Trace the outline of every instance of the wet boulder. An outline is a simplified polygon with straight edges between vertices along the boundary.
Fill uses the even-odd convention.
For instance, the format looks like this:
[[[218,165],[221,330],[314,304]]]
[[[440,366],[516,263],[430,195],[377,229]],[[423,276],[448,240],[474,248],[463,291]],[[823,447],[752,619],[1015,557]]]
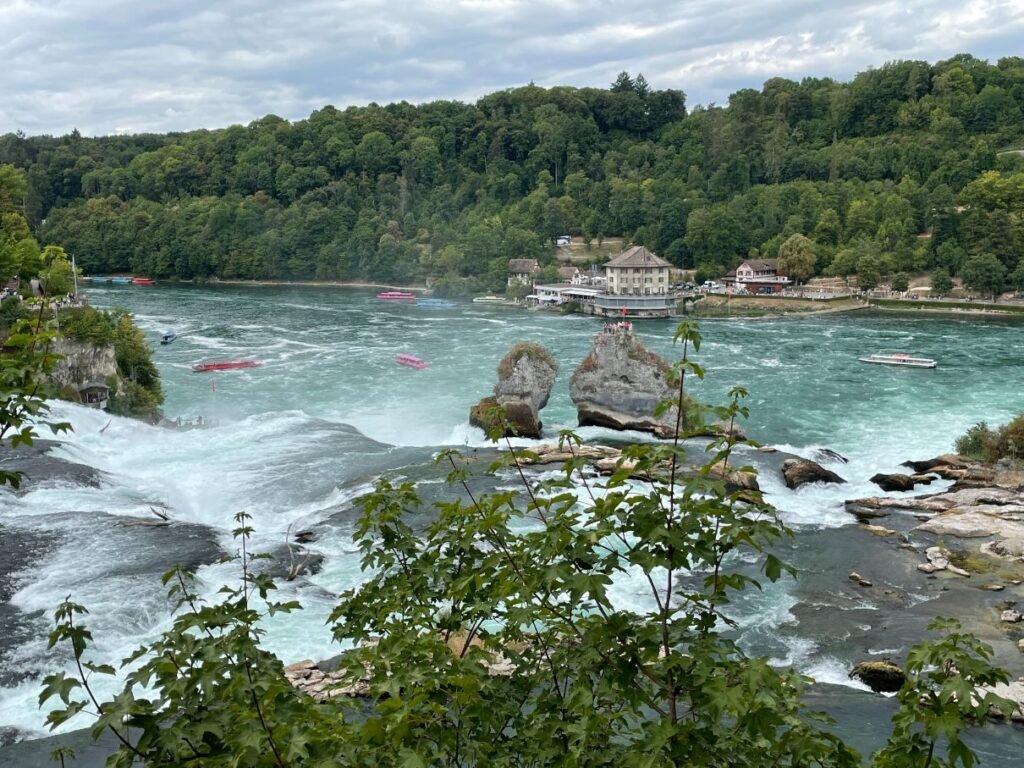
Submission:
[[[857,663],[849,674],[849,677],[858,679],[874,691],[880,693],[892,693],[900,690],[906,679],[905,675],[901,667],[888,659],[864,661]]]
[[[878,473],[870,478],[871,482],[879,486],[882,490],[887,492],[902,491],[911,491],[915,486],[916,482],[914,478],[906,474],[896,473],[890,474]]]
[[[788,488],[795,489],[805,484],[818,482],[831,483],[846,483],[844,479],[835,473],[810,460],[797,458],[784,460],[781,470],[786,484]]]

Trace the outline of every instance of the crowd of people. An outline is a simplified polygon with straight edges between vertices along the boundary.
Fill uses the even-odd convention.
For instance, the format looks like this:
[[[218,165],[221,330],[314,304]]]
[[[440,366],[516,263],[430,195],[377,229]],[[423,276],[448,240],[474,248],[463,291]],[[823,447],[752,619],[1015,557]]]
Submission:
[[[632,325],[631,321],[625,320],[614,323],[604,323],[603,333],[609,334],[624,333],[632,333]]]

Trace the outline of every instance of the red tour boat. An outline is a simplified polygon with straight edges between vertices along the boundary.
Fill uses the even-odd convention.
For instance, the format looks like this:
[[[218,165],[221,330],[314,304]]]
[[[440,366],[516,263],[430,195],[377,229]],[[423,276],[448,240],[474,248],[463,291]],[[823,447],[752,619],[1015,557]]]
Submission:
[[[135,285],[142,286],[151,286],[155,285],[155,280],[151,278],[145,277],[134,277],[131,282]]]
[[[193,372],[204,372],[259,367],[262,362],[254,360],[211,360],[202,361],[192,366]]]

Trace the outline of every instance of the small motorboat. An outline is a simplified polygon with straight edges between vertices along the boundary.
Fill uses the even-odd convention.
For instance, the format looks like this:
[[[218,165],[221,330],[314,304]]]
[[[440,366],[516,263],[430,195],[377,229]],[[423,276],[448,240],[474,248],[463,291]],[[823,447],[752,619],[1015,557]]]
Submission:
[[[901,367],[924,368],[936,368],[937,362],[933,359],[914,357],[906,353],[887,353],[885,354],[873,354],[866,357],[858,358],[860,362]]]
[[[427,368],[430,364],[415,355],[403,353],[395,356],[395,363],[419,370]]]
[[[380,300],[401,301],[414,301],[418,298],[415,293],[400,291],[384,291],[377,294],[376,298]]]
[[[209,359],[193,365],[192,368],[193,372],[205,372],[227,370],[259,367],[262,363],[259,361],[248,359],[237,360]]]
[[[417,300],[417,306],[428,308],[450,308],[454,306],[453,302],[445,299],[433,298],[427,298]]]
[[[140,286],[154,286],[156,281],[154,279],[146,277],[136,277],[131,280],[132,284]]]
[[[176,339],[177,333],[172,329],[168,329],[162,334],[160,344],[165,345],[172,343]]]
[[[120,285],[129,285],[133,283],[134,278],[127,276],[118,276],[109,278],[109,282],[113,284]]]

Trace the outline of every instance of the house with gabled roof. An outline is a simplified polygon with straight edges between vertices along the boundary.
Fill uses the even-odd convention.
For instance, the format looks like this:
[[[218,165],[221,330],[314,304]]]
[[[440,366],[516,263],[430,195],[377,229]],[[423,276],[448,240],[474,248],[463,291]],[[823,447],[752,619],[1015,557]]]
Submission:
[[[510,286],[517,284],[531,284],[535,276],[540,270],[539,262],[535,259],[530,259],[521,258],[509,260],[509,272],[507,284]]]
[[[669,271],[671,264],[642,246],[634,246],[611,259],[605,266],[607,281],[607,293],[619,295],[664,295],[669,293]]]
[[[535,286],[534,293],[526,299],[541,306],[557,307],[572,302],[580,312],[609,317],[669,317],[675,314],[676,298],[670,291],[669,274],[671,264],[642,246],[635,246],[617,255],[605,264],[604,287],[597,275],[585,276],[574,267],[559,273],[563,280],[569,276],[568,270],[576,270],[569,285]]]
[[[722,280],[726,285],[735,290],[748,293],[779,293],[793,282],[778,271],[777,259],[749,259],[742,262],[737,268],[726,275]]]

